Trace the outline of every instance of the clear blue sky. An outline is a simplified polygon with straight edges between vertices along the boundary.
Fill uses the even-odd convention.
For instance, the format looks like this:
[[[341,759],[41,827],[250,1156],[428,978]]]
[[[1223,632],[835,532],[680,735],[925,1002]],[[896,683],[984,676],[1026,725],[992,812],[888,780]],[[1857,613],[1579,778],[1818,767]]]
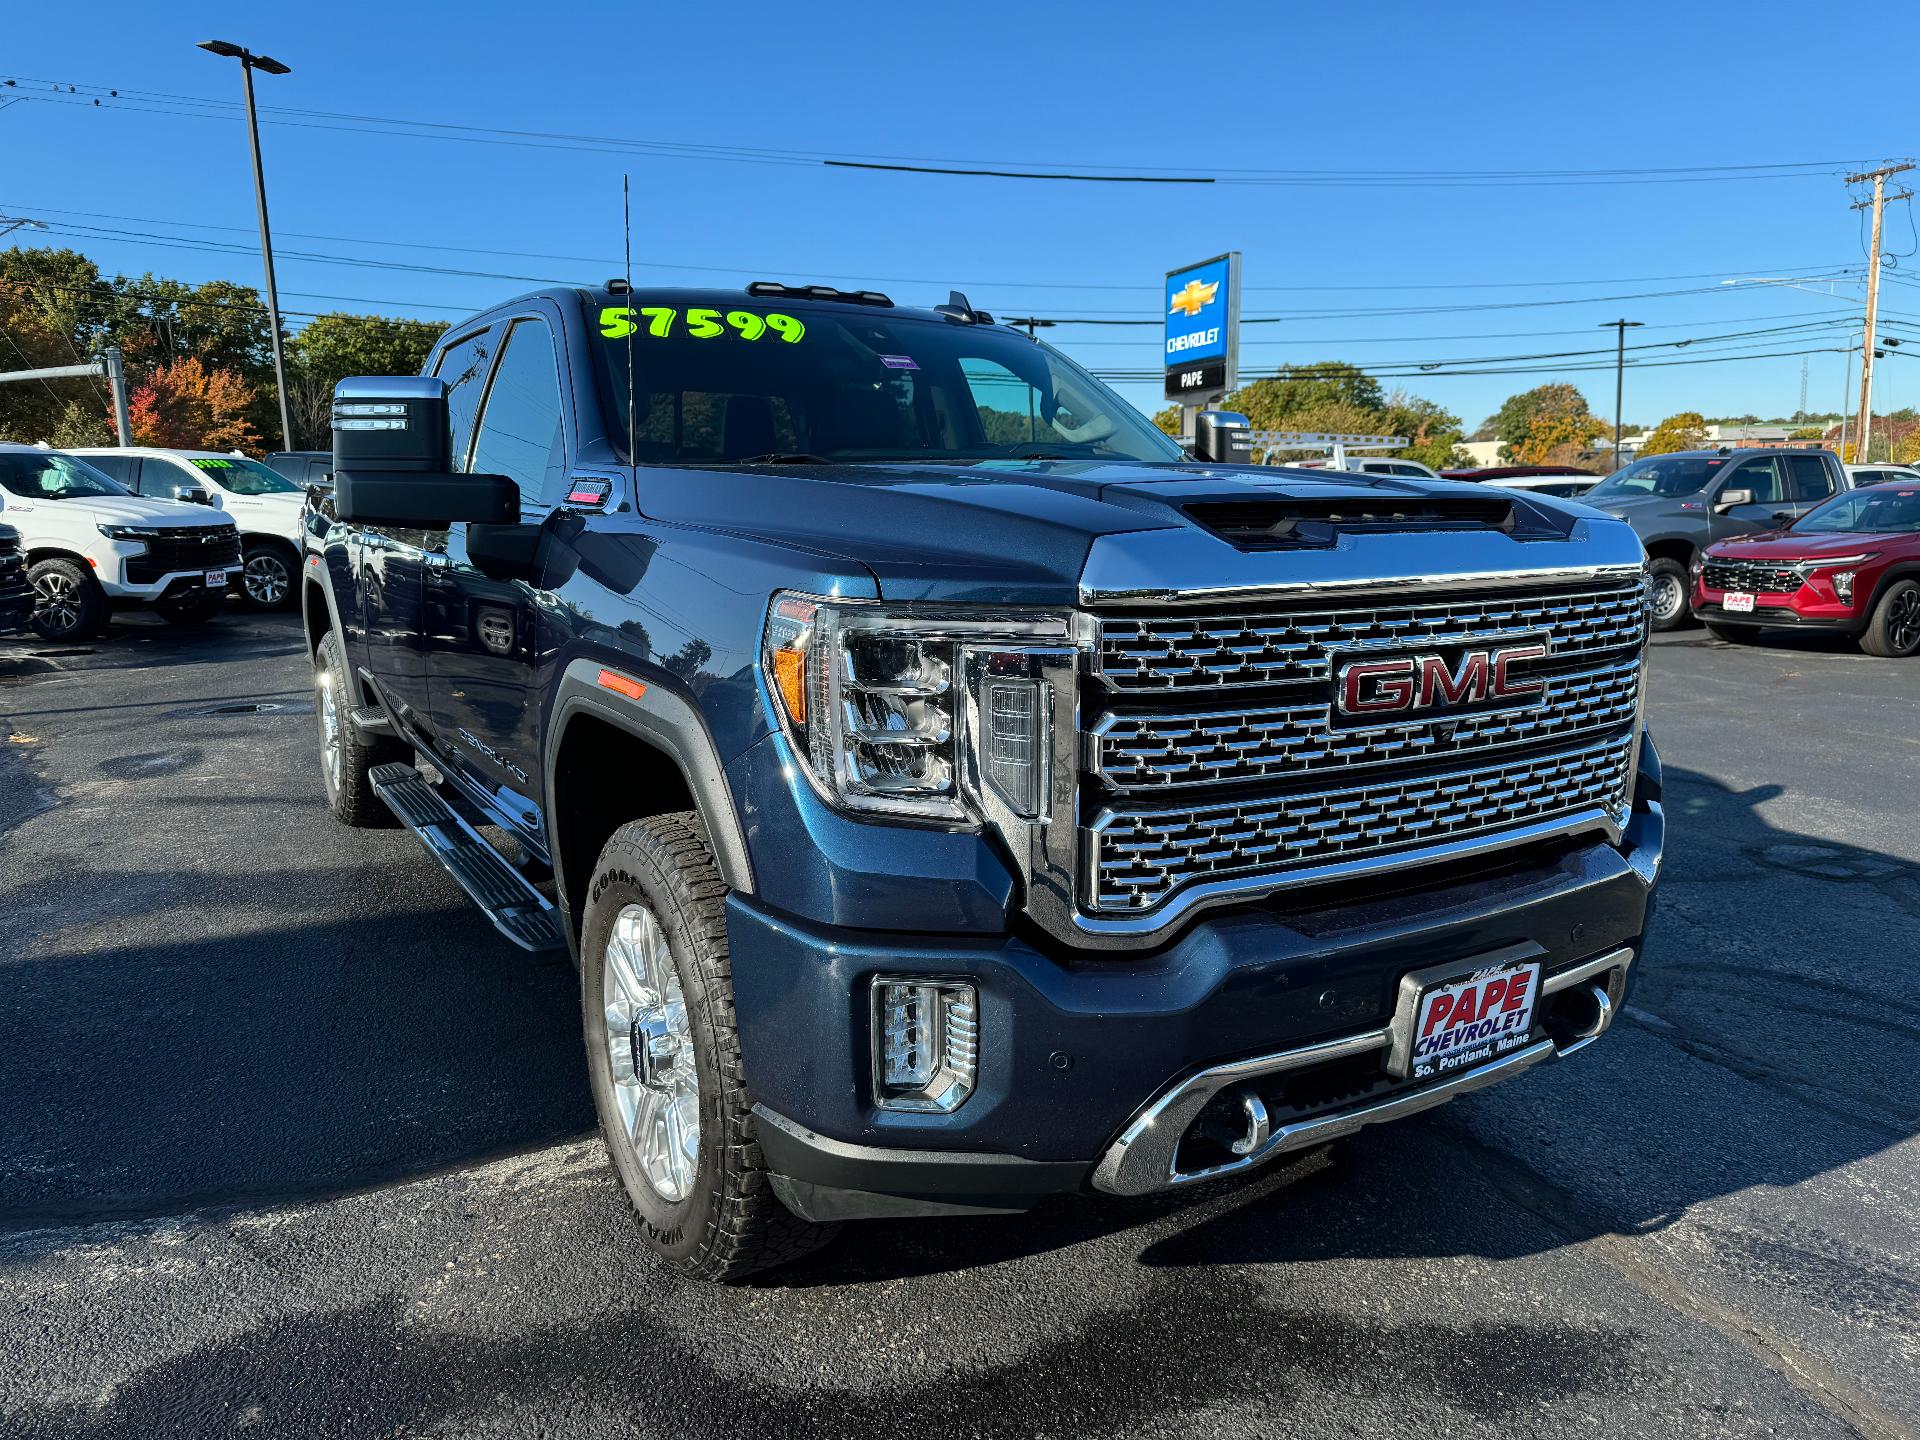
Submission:
[[[1157,316],[1162,271],[1231,248],[1245,252],[1246,313],[1348,312],[1247,328],[1242,370],[1335,357],[1367,365],[1589,349],[1612,341],[1597,325],[1621,315],[1649,322],[1631,344],[1719,335],[1857,314],[1858,282],[1824,293],[1718,285],[1723,277],[1804,275],[1864,265],[1863,235],[1834,166],[1796,178],[1677,184],[1375,184],[1380,172],[1522,172],[1870,161],[1920,152],[1920,5],[1620,4],[1598,9],[1529,3],[1205,6],[1038,3],[646,6],[630,4],[151,5],[12,5],[0,73],[23,79],[8,95],[46,95],[25,79],[234,101],[238,66],[194,49],[199,38],[226,37],[289,62],[291,76],[259,78],[262,105],[468,125],[765,150],[1136,170],[1340,172],[1359,181],[1335,189],[1266,184],[1117,185],[935,176],[354,133],[269,115],[263,137],[278,250],[591,281],[618,272],[621,172],[634,175],[636,280],[678,283],[829,279],[931,304],[955,285],[998,314]],[[38,97],[0,107],[0,214],[38,215],[109,270],[259,281],[244,133],[236,116],[183,114],[177,102],[52,103]],[[283,255],[283,305],[452,317],[530,286],[518,281],[320,263]],[[1799,402],[1800,357],[1629,371],[1627,418],[1649,421],[1674,411],[1789,413]],[[1421,377],[1400,382],[1477,423],[1513,391],[1564,377],[1610,415],[1613,373],[1567,369],[1522,375]],[[1837,349],[1808,357],[1811,409],[1837,409],[1843,394],[1838,327],[1724,342],[1717,351]],[[1053,341],[1098,368],[1157,368],[1157,329],[1056,328]],[[1876,409],[1920,403],[1920,354],[1882,364]],[[1884,301],[1919,353],[1920,254]],[[1890,207],[1886,249],[1915,251],[1908,206]],[[1350,312],[1436,306],[1491,307],[1415,315]],[[80,236],[77,225],[169,238]],[[1128,396],[1154,409],[1158,386],[1133,384]]]

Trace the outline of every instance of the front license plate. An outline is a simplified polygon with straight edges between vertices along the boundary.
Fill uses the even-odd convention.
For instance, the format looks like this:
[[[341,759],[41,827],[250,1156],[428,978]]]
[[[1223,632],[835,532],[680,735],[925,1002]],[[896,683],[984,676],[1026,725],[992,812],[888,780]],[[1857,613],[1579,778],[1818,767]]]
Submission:
[[[1753,594],[1741,592],[1725,592],[1723,599],[1723,606],[1728,612],[1749,613],[1755,610],[1756,598]]]
[[[1443,978],[1427,971],[1403,981],[1403,1003],[1397,1020],[1393,1059],[1395,1072],[1417,1080],[1442,1077],[1493,1060],[1530,1042],[1541,969],[1539,960],[1491,965],[1463,973],[1457,969]]]
[[[223,569],[216,569],[205,572],[205,587],[210,588],[224,588],[227,584],[227,571]]]

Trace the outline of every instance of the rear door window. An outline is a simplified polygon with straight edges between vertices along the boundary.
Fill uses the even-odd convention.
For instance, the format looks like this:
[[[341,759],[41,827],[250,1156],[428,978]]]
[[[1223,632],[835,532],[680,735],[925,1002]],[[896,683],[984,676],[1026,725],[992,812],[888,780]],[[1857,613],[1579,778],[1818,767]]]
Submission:
[[[1824,460],[1818,455],[1807,454],[1783,457],[1789,472],[1789,499],[1796,503],[1811,503],[1823,500],[1834,493],[1836,488],[1833,478]]]
[[[88,463],[136,493],[139,491],[140,457],[123,455],[93,455],[84,457]]]

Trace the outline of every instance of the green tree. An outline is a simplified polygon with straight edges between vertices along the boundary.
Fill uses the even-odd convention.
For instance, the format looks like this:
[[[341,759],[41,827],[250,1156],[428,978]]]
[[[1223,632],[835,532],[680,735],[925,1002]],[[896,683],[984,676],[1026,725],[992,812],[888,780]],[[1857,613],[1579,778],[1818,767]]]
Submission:
[[[1638,452],[1640,457],[1701,448],[1706,442],[1706,422],[1700,412],[1679,412],[1661,421],[1648,436]]]
[[[1788,437],[1791,440],[1820,440],[1824,435],[1823,427],[1816,426],[1805,426],[1792,431]]]
[[[1501,458],[1520,464],[1571,463],[1610,428],[1592,414],[1584,396],[1575,386],[1564,383],[1550,383],[1510,397],[1491,420],[1495,436],[1502,441]]]
[[[1246,415],[1255,429],[1306,429],[1296,421],[1299,415],[1337,403],[1362,411],[1379,412],[1387,402],[1378,381],[1348,362],[1327,361],[1305,366],[1282,366],[1279,376],[1252,381],[1227,396],[1222,408]]]
[[[1379,434],[1406,435],[1411,443],[1394,457],[1415,460],[1437,470],[1454,464],[1455,447],[1464,439],[1461,420],[1438,404],[1396,389],[1388,397],[1379,421]]]
[[[289,386],[297,442],[321,448],[329,442],[331,393],[336,382],[351,375],[418,375],[431,349],[446,329],[446,323],[334,312],[315,317],[290,343]]]
[[[1152,415],[1152,422],[1165,433],[1177,439],[1181,436],[1181,409],[1176,405],[1166,407]]]

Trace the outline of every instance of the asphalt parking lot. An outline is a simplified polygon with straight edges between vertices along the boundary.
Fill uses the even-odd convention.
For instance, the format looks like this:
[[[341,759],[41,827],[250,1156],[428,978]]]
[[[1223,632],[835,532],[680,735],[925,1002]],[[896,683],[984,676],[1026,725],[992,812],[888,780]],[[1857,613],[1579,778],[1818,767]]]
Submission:
[[[350,833],[323,811],[298,619],[233,617],[197,633],[136,616],[71,652],[0,639],[0,1434],[11,1436],[816,1435],[1910,1435],[1920,1422],[1920,669],[1812,638],[1733,648],[1692,629],[1656,641],[1651,719],[1666,761],[1673,832],[1661,912],[1631,1009],[1605,1042],[1578,1058],[1233,1186],[1174,1201],[1064,1200],[1023,1218],[866,1224],[807,1262],[732,1290],[680,1282],[642,1253],[592,1127],[571,967],[530,964],[498,938],[404,832]]]

